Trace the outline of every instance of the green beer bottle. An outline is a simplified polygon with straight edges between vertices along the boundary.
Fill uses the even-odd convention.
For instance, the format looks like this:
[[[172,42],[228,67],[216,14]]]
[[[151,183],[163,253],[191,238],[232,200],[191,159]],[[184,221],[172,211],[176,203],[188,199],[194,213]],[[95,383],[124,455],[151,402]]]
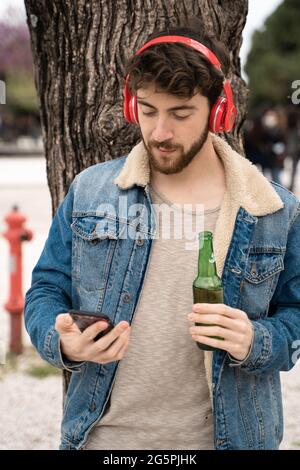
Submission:
[[[198,274],[193,283],[193,295],[194,303],[223,303],[223,290],[221,280],[217,275],[216,266],[213,250],[213,235],[210,231],[199,232],[199,245],[198,268]],[[197,342],[198,347],[203,350],[213,351],[216,348]],[[195,323],[196,326],[214,326],[210,324]],[[222,339],[222,338],[212,336],[213,338]]]

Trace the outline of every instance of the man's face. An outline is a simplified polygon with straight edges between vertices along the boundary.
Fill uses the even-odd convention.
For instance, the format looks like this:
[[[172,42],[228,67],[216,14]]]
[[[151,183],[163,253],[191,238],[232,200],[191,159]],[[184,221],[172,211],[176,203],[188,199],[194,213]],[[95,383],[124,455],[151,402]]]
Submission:
[[[146,88],[140,88],[137,93],[139,123],[143,141],[149,157],[150,165],[153,169],[165,174],[172,174],[181,172],[196,156],[201,150],[207,139],[209,128],[209,103],[207,98],[198,93],[190,99],[175,97],[177,96],[161,92],[156,92],[154,86],[150,86]]]

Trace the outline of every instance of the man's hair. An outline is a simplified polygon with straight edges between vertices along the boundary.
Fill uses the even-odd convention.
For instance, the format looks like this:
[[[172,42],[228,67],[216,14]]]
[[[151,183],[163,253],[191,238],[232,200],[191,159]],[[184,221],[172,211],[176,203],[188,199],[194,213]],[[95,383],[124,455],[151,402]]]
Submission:
[[[180,21],[179,25],[170,27],[163,31],[157,32],[148,37],[147,42],[155,38],[167,35],[175,35],[186,36],[203,44],[215,54],[221,63],[222,71],[217,70],[201,53],[189,46],[179,43],[165,43],[153,45],[138,55],[133,56],[127,63],[126,72],[129,76],[128,85],[131,94],[136,95],[138,89],[154,84],[156,91],[161,91],[188,99],[192,98],[197,92],[207,97],[211,107],[222,92],[224,77],[228,72],[230,64],[229,54],[224,45],[213,37],[205,32],[202,21],[195,17],[190,17]]]

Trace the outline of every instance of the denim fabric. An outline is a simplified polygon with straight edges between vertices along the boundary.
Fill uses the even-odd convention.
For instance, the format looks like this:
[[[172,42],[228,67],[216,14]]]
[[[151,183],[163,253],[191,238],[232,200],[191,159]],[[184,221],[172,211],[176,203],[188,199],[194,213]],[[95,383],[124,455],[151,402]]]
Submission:
[[[155,219],[147,187],[135,186],[124,191],[112,182],[124,165],[125,156],[115,160],[92,166],[77,176],[56,213],[43,251],[32,275],[32,285],[26,295],[25,322],[32,341],[42,357],[53,365],[73,372],[64,405],[62,428],[61,449],[83,449],[90,430],[102,416],[114,383],[118,362],[102,365],[91,362],[76,363],[65,359],[61,354],[58,334],[54,328],[56,315],[72,308],[102,312],[108,315],[114,323],[124,320],[132,323],[145,275],[155,231]],[[224,350],[214,351],[212,379],[215,441],[215,449],[277,449],[282,438],[283,422],[279,371],[293,368],[294,341],[300,340],[300,208],[298,200],[280,185],[272,184],[284,203],[284,208],[270,215],[255,217],[240,206],[223,271],[224,300],[227,305],[244,310],[253,322],[254,334],[252,349],[243,362],[233,361]]]

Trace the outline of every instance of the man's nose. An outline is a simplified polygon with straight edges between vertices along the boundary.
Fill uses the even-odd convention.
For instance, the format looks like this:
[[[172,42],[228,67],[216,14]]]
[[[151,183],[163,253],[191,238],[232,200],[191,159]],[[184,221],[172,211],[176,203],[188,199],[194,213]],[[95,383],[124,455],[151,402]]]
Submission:
[[[160,142],[162,142],[173,138],[173,132],[168,125],[166,121],[167,120],[158,120],[154,129],[152,133],[152,137],[155,141]]]

